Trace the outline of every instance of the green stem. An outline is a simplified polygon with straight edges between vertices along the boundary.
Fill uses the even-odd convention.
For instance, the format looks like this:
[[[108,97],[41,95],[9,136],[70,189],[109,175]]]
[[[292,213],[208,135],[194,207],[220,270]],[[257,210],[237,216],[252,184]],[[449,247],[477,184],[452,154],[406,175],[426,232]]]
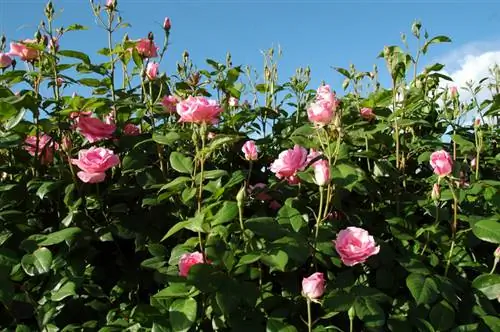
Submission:
[[[495,270],[499,260],[498,258],[495,258],[494,261],[492,268],[489,274],[493,274],[493,273]]]
[[[450,181],[450,187],[453,197],[453,220],[451,228],[452,234],[452,240],[450,248],[448,255],[444,276],[448,276],[447,275],[451,261],[452,256],[456,238],[457,221],[458,199],[455,191]]]
[[[308,332],[311,332],[312,330],[312,323],[311,306],[311,301],[308,297],[307,299],[307,308],[308,326]]]

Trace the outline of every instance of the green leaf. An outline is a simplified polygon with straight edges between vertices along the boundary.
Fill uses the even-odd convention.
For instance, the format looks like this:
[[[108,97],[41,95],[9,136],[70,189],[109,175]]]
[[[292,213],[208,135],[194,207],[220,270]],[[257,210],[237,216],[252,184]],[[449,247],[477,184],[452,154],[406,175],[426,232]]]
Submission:
[[[483,315],[485,316],[481,316],[481,318],[486,325],[492,330],[490,331],[496,332],[500,331],[500,318],[498,317],[487,315]]]
[[[455,312],[452,306],[447,302],[443,300],[432,307],[429,316],[430,320],[432,324],[436,329],[440,331],[444,331],[449,329],[454,326]]]
[[[417,304],[417,305],[424,304],[428,304],[434,302],[439,292],[438,290],[437,283],[430,277],[426,277],[425,275],[417,273],[411,273],[406,280],[406,284]]]
[[[354,303],[355,315],[365,323],[366,327],[376,327],[383,326],[385,322],[385,315],[383,310],[378,304],[378,303],[371,299],[366,297],[357,297]]]
[[[431,44],[438,43],[451,42],[451,40],[449,37],[440,35],[442,36],[438,36],[434,37],[426,42],[422,48],[422,53],[425,54],[426,54],[428,48]]]
[[[212,226],[223,224],[231,221],[235,219],[238,215],[238,207],[236,202],[230,201],[225,201],[222,206],[219,210],[214,217],[212,222],[211,223]]]
[[[17,114],[16,116],[12,117],[8,120],[4,126],[6,130],[10,130],[17,126],[24,117],[26,112],[26,109],[21,109]]]
[[[188,177],[179,177],[166,184],[160,188],[160,191],[167,190],[176,190],[184,184],[191,181],[192,179]]]
[[[31,254],[24,255],[21,261],[21,265],[24,270],[28,275],[32,276],[49,272],[52,264],[52,254],[49,249],[43,247],[36,250]]]
[[[251,254],[247,254],[241,257],[236,267],[251,264],[257,261],[261,258],[261,254],[253,253],[249,253]]]
[[[177,299],[170,305],[169,310],[169,315],[170,321],[173,331],[180,332],[185,332],[189,331],[191,327],[194,323],[196,319],[197,313],[197,303],[195,299],[191,298],[186,298],[184,299]]]
[[[65,32],[72,31],[87,30],[88,28],[82,25],[78,24],[72,24],[63,30],[67,31]]]
[[[271,271],[275,271],[275,270],[283,272],[285,271],[285,268],[288,262],[288,256],[286,252],[281,250],[277,250],[269,254],[262,256],[262,257],[261,261],[265,264],[269,266]]]
[[[471,225],[473,233],[480,239],[484,241],[493,243],[500,244],[500,222],[495,220],[489,219],[487,220],[483,220],[476,222]]]
[[[19,113],[19,110],[11,104],[7,102],[0,101],[0,121],[8,121],[13,117]]]
[[[71,50],[62,50],[58,51],[58,54],[61,55],[68,57],[75,58],[79,59],[86,64],[90,64],[91,62],[89,57],[85,53],[77,51]]]
[[[188,296],[190,294],[192,286],[188,287],[185,283],[175,283],[161,290],[153,296],[156,298],[175,298],[179,297],[184,298]]]
[[[297,332],[297,330],[294,326],[287,324],[281,320],[280,319],[272,318],[272,317],[268,319],[266,327],[266,332]]]
[[[152,139],[157,143],[164,145],[172,145],[177,141],[180,139],[180,135],[176,132],[171,131],[164,135],[162,135],[155,133],[152,135]]]
[[[57,244],[70,239],[74,237],[77,234],[81,232],[81,229],[77,227],[69,227],[53,233],[46,235],[45,239],[42,241],[38,243],[38,245],[43,246],[49,246],[55,244]]]
[[[173,168],[177,171],[181,173],[185,173],[188,174],[192,173],[193,169],[193,162],[192,158],[184,156],[182,153],[175,151],[170,154],[170,162]]]
[[[481,291],[487,298],[491,300],[495,299],[499,296],[500,292],[500,274],[482,274],[474,279],[472,283],[473,287]]]
[[[62,300],[66,298],[67,297],[76,295],[75,288],[76,286],[74,282],[70,281],[66,281],[60,287],[56,287],[51,293],[51,300],[57,302]]]
[[[292,207],[287,205],[285,205],[279,210],[277,219],[278,219],[279,224],[287,224],[291,225],[294,231],[297,232],[305,225],[304,219],[303,218],[299,211]]]
[[[36,193],[36,194],[40,199],[44,199],[45,196],[49,193],[57,188],[60,184],[60,182],[44,182],[38,189]]]
[[[229,173],[225,170],[210,170],[208,171],[204,171],[203,176],[203,180],[210,179],[217,179],[228,174]],[[196,184],[199,184],[201,180],[201,173],[198,173],[195,178]]]

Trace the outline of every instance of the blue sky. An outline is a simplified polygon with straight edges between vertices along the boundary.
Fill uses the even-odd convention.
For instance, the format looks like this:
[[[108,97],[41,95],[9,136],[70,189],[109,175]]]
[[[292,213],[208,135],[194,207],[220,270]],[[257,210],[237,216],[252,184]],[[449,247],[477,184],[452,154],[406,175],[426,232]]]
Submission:
[[[172,19],[171,46],[160,70],[172,73],[184,50],[188,50],[195,64],[201,68],[206,67],[203,59],[210,58],[224,62],[226,51],[232,52],[233,64],[250,64],[262,72],[262,58],[260,51],[279,44],[284,52],[280,62],[280,77],[284,80],[291,76],[297,67],[310,65],[312,70],[311,88],[317,86],[323,80],[329,83],[341,94],[341,77],[332,70],[331,66],[347,67],[353,62],[359,70],[371,70],[374,63],[378,63],[380,72],[386,71],[382,61],[375,59],[385,45],[400,44],[400,34],[404,31],[408,36],[413,19],[420,19],[431,36],[445,34],[452,38],[453,44],[444,44],[433,47],[423,62],[428,63],[436,61],[448,62],[450,75],[461,71],[468,56],[473,56],[477,62],[484,53],[493,52],[488,61],[500,60],[500,1],[334,1],[278,1],[168,1],[138,1],[119,0],[118,7],[125,21],[130,23],[133,27],[118,31],[116,40],[120,40],[126,31],[132,39],[143,37],[150,31],[161,37],[161,23],[166,15]],[[107,45],[105,32],[96,26],[87,0],[54,0],[55,9],[60,13],[56,26],[67,26],[72,23],[80,23],[90,28],[86,31],[68,33],[61,41],[61,48],[80,50],[90,53]],[[46,1],[30,0],[0,0],[0,32],[5,34],[9,40],[32,37],[38,24],[43,17],[43,11]],[[471,71],[477,76],[473,62]]]

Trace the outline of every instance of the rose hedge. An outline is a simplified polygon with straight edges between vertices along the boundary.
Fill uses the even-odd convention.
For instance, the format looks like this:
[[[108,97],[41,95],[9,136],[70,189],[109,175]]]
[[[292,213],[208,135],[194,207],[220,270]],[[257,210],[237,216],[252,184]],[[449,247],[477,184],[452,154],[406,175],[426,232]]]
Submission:
[[[233,65],[229,55],[224,64],[210,59],[204,69],[197,69],[185,52],[175,74],[165,75],[159,65],[168,47],[172,23],[165,19],[163,47],[157,47],[152,32],[147,38],[111,43],[124,26],[116,1],[108,0],[104,6],[90,2],[97,22],[109,36],[110,44],[92,59],[83,52],[64,49],[64,38],[82,25],[54,29],[54,9],[50,1],[45,8],[46,19],[32,40],[12,41],[8,53],[5,37],[0,46],[0,154],[1,158],[0,209],[0,326],[6,331],[464,331],[499,331],[500,276],[495,269],[500,256],[500,182],[498,67],[493,69],[493,77],[468,86],[470,101],[461,100],[457,88],[443,88],[450,79],[442,73],[442,64],[429,65],[421,73],[417,62],[433,44],[450,41],[446,36],[421,36],[421,23],[413,24],[412,33],[421,46],[413,55],[397,46],[385,47],[380,56],[385,60],[393,86],[381,87],[376,67],[372,72],[335,68],[344,78],[344,95],[338,97],[326,84],[313,91],[309,88],[310,70],[304,67],[285,83],[280,81],[273,49],[266,53],[263,78],[255,81],[247,67]],[[478,102],[478,94],[489,89],[494,97]],[[70,95],[83,86],[92,92]],[[470,114],[477,114],[478,119],[469,124]]]

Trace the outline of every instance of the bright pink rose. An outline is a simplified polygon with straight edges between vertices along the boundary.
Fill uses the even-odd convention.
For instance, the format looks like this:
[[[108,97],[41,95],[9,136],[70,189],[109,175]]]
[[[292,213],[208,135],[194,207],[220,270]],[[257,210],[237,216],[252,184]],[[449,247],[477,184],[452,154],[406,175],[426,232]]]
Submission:
[[[252,140],[250,140],[245,142],[242,148],[242,152],[244,153],[245,157],[246,160],[250,161],[257,160],[258,158],[258,151],[254,141]]]
[[[146,70],[146,75],[150,80],[154,80],[157,76],[158,75],[159,63],[151,62],[149,63],[148,64]]]
[[[131,123],[127,123],[124,127],[123,130],[123,134],[127,136],[136,136],[140,134],[140,130],[139,127]]]
[[[54,151],[59,150],[59,144],[54,141],[51,136],[43,133],[42,132],[38,140],[38,150],[37,147],[37,140],[36,136],[28,136],[25,140],[25,144],[24,148],[31,156],[35,156],[36,153],[40,158],[40,164],[47,164],[52,162],[54,157]]]
[[[271,210],[276,210],[280,209],[282,205],[278,202],[279,201],[274,200],[269,203],[269,208],[273,209]]]
[[[239,102],[237,98],[230,96],[232,97],[230,97],[228,102],[229,106],[234,107],[238,106]]]
[[[302,292],[304,296],[312,300],[320,298],[323,294],[325,289],[325,281],[323,273],[317,272],[306,278],[303,278],[302,283]]]
[[[12,58],[6,53],[0,53],[0,69],[6,68],[10,66],[12,63]]]
[[[440,177],[449,175],[451,172],[453,163],[449,153],[444,150],[440,150],[440,151],[433,152],[430,157],[430,164],[433,169],[435,174],[439,175]]]
[[[373,237],[365,230],[361,228],[351,226],[339,232],[337,238],[334,242],[337,253],[339,254],[343,263],[348,266],[353,266],[357,264],[365,262],[369,257],[378,253],[380,249],[376,244]]]
[[[361,108],[360,113],[361,117],[369,121],[375,118],[376,117],[371,108],[365,107],[363,108]]]
[[[179,266],[179,275],[185,277],[187,277],[189,271],[192,266],[197,264],[212,263],[208,260],[204,259],[204,255],[202,253],[198,252],[194,252],[192,253],[186,253],[181,256],[178,264]]]
[[[266,184],[262,183],[257,183],[254,185],[249,185],[248,188],[248,193],[251,194],[255,194],[255,198],[258,200],[262,201],[266,201],[271,200],[271,196],[265,192],[266,188],[267,188]]]
[[[271,164],[270,168],[271,172],[275,173],[276,177],[279,179],[292,177],[291,181],[295,182],[294,176],[296,176],[296,173],[303,170],[307,164],[307,150],[302,147],[296,144],[293,149],[291,149],[281,152],[276,160]]]
[[[161,103],[162,103],[162,105],[167,112],[175,112],[178,101],[177,97],[169,95],[170,96],[164,96]]]
[[[312,122],[319,125],[325,125],[329,124],[332,120],[334,115],[334,111],[331,103],[325,100],[321,100],[313,103],[310,106],[307,110],[308,119]]]
[[[222,109],[215,100],[211,100],[201,96],[196,97],[190,96],[184,100],[179,102],[176,106],[176,110],[180,117],[179,122],[204,123],[212,123],[214,124],[218,122],[218,117]]]
[[[169,31],[171,28],[171,21],[169,17],[165,17],[163,25],[164,30]]]
[[[78,154],[78,159],[72,159],[71,163],[79,167],[82,170],[76,174],[84,183],[98,183],[104,181],[106,176],[105,171],[119,164],[119,159],[117,155],[115,155],[113,151],[105,148],[97,147],[92,147],[89,149],[81,149]]]
[[[91,143],[106,139],[112,138],[112,135],[116,129],[115,125],[111,123],[109,124],[104,122],[97,118],[88,117],[84,117],[80,116],[78,119],[77,127],[80,133]]]
[[[327,160],[322,159],[315,163],[313,167],[314,167],[315,181],[318,186],[323,186],[329,182],[330,180],[330,168],[329,164]]]
[[[18,56],[24,61],[31,61],[36,60],[39,56],[39,51],[36,49],[28,46],[25,44],[36,44],[37,40],[27,39],[21,42],[11,42],[10,45],[10,49],[9,54],[12,55]]]
[[[136,44],[136,48],[139,54],[140,55],[145,58],[153,58],[158,56],[157,52],[158,48],[153,41],[146,38],[144,38],[139,40]]]

